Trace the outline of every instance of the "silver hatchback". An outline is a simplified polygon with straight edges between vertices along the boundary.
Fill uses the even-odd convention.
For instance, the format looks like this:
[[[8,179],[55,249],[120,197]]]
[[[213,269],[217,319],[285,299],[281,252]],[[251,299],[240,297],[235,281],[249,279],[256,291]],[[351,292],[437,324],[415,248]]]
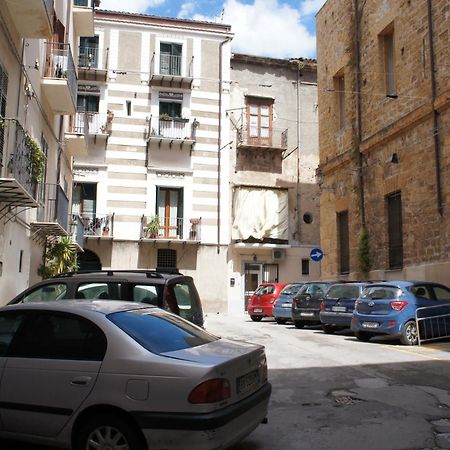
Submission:
[[[67,301],[11,305],[0,309],[0,436],[77,450],[106,449],[112,450],[173,449],[224,449],[239,441],[256,428],[266,417],[271,388],[267,378],[267,368],[264,348],[259,345],[221,339],[177,316],[155,307],[136,303],[112,301]]]

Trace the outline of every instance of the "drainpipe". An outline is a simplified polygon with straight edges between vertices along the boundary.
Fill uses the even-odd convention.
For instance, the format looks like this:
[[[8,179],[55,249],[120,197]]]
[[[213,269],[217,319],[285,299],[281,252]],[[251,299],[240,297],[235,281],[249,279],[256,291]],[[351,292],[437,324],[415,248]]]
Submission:
[[[221,253],[220,252],[221,214],[221,155],[222,123],[222,89],[223,75],[222,77],[223,60],[222,47],[232,39],[229,37],[220,43],[219,48],[219,113],[218,136],[218,148],[217,157],[218,167],[217,196],[217,216],[218,220],[217,227],[217,254]]]
[[[356,88],[357,116],[357,139],[356,139],[358,147],[358,169],[359,201],[359,205],[361,217],[361,223],[362,227],[366,227],[366,225],[364,191],[364,182],[362,169],[363,165],[363,155],[361,152],[360,147],[362,139],[362,129],[361,106],[361,100],[360,93],[361,89],[360,64],[360,15],[358,9],[358,0],[353,0],[354,10],[354,30],[355,52]]]
[[[434,56],[433,34],[432,2],[433,0],[427,0],[428,22],[429,49],[430,55],[431,86],[433,113],[433,127],[435,158],[436,193],[437,195],[437,208],[440,215],[443,216],[442,186],[441,181],[440,158],[440,143],[439,120],[439,114],[435,107],[436,93],[435,54]]]

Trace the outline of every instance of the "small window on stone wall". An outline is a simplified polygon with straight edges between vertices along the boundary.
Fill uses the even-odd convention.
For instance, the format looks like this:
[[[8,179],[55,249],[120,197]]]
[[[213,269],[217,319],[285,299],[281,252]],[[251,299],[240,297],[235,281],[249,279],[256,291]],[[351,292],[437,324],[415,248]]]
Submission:
[[[158,249],[157,258],[157,265],[158,269],[173,269],[177,267],[177,257],[176,250],[170,249]]]

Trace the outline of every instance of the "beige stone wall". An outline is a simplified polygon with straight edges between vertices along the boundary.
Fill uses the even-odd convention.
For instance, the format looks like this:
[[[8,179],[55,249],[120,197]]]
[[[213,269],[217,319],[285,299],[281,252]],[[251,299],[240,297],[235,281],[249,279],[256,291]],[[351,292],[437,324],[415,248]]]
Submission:
[[[445,0],[433,2],[433,18],[437,97],[434,106],[439,113],[440,163],[443,214],[438,213],[434,129],[432,108],[430,59],[426,2],[398,1],[387,3],[374,0],[364,2],[361,24],[361,89],[363,174],[366,221],[369,232],[373,279],[418,278],[449,283],[450,236],[449,199],[450,143],[448,130],[450,125],[448,51],[448,41],[450,25],[449,4]],[[357,256],[358,238],[361,228],[357,156],[356,90],[353,37],[352,1],[348,0],[329,0],[317,15],[318,52],[320,156],[323,179],[321,198],[321,242],[327,256],[322,265],[322,277],[338,276],[338,239],[336,227],[336,212],[348,209],[350,234],[350,277],[359,277]],[[403,229],[403,270],[389,271],[386,195],[401,190]],[[386,98],[380,35],[389,26],[393,26],[396,94],[399,98]],[[327,91],[333,87],[333,76],[342,69],[345,77],[347,120],[345,130],[336,130],[336,95]],[[399,163],[391,162],[395,153]]]

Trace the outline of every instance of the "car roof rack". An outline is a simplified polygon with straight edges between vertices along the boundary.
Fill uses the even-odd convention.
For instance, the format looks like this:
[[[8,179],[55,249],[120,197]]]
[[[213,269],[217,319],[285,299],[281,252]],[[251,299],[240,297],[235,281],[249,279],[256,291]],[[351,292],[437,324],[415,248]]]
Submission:
[[[121,269],[119,270],[82,270],[78,271],[68,272],[61,273],[52,277],[52,278],[71,277],[88,274],[103,274],[107,276],[113,276],[116,274],[145,274],[147,278],[157,278],[161,279],[164,278],[164,274],[182,275],[177,269],[145,270]]]

